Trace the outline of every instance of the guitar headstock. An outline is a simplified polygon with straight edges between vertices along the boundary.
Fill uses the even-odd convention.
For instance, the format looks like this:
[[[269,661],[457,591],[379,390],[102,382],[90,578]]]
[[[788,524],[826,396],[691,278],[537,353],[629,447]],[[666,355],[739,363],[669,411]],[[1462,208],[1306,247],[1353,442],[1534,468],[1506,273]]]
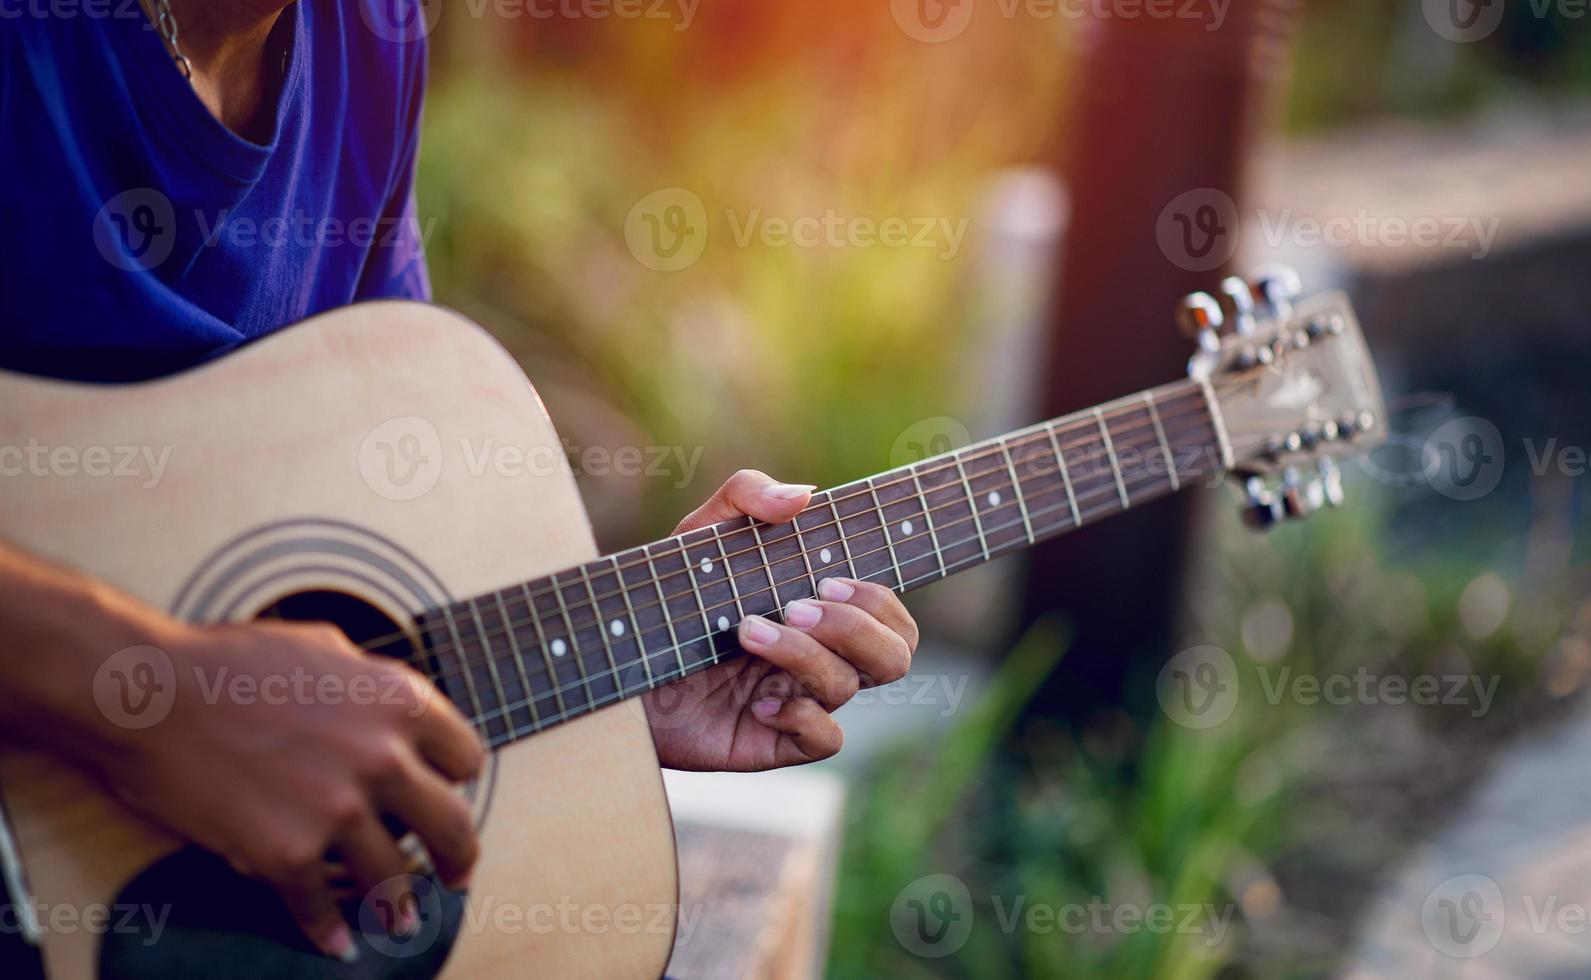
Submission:
[[[1231,451],[1230,468],[1243,482],[1246,496],[1245,519],[1252,527],[1267,528],[1285,517],[1305,517],[1324,505],[1341,503],[1342,484],[1335,460],[1368,452],[1387,438],[1385,409],[1376,372],[1354,313],[1344,293],[1328,292],[1298,301],[1299,279],[1290,269],[1269,266],[1248,279],[1229,277],[1220,284],[1221,301],[1203,292],[1190,295],[1179,305],[1179,323],[1200,345],[1189,366],[1190,375],[1210,383]]]

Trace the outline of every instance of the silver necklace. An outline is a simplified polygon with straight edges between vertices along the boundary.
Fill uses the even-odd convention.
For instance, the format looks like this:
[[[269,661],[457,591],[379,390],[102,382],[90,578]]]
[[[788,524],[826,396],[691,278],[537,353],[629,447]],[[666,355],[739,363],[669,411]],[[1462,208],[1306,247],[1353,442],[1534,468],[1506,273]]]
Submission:
[[[170,0],[154,0],[156,25],[161,32],[179,69],[187,80],[192,84],[193,72],[191,61],[181,51],[178,42],[178,26],[170,5]]]

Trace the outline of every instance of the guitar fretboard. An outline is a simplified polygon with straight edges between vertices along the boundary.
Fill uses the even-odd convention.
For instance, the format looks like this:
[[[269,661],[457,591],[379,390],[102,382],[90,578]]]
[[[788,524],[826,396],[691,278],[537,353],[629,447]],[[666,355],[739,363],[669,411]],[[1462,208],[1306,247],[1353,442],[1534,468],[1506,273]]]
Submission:
[[[735,633],[746,615],[774,617],[792,600],[813,597],[826,577],[852,578],[906,592],[1170,493],[1227,468],[1223,436],[1204,387],[1186,380],[812,495],[809,505],[789,524],[769,525],[743,518],[705,527],[429,612],[418,621],[428,645],[431,676],[494,748],[741,655]]]

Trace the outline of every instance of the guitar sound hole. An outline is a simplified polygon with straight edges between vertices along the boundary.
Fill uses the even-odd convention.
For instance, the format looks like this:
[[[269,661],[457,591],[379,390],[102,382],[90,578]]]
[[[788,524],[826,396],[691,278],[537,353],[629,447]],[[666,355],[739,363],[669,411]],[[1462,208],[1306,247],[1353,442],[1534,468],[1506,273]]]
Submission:
[[[220,857],[190,846],[157,862],[133,879],[117,897],[100,951],[99,976],[107,980],[217,977],[240,978],[374,978],[404,980],[433,977],[440,972],[457,937],[463,919],[464,895],[450,891],[418,867],[410,882],[418,906],[420,925],[414,937],[395,937],[386,932],[391,912],[364,901],[347,880],[332,880],[361,957],[348,965],[328,959],[303,937],[275,892],[266,884],[239,875]],[[257,618],[331,622],[356,644],[381,655],[412,661],[416,646],[391,618],[376,607],[348,593],[323,590],[287,595],[261,611]],[[403,837],[405,829],[389,819],[394,836]],[[415,851],[413,837],[408,837],[405,850]]]

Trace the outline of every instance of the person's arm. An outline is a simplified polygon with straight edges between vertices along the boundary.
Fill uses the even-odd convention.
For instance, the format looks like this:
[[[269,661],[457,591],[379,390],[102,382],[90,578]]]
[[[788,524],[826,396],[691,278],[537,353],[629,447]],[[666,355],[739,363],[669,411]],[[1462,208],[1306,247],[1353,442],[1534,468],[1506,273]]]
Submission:
[[[399,890],[407,864],[381,817],[394,815],[424,840],[446,884],[462,888],[478,854],[470,813],[452,785],[478,773],[485,754],[473,730],[424,678],[397,661],[365,655],[331,626],[276,622],[208,627],[185,625],[90,577],[55,566],[0,543],[0,741],[45,750],[99,777],[129,807],[178,835],[224,856],[240,871],[267,880],[278,889],[306,935],[330,956],[349,959],[356,949],[324,876],[323,857],[335,848],[362,889],[381,891],[403,911],[395,930],[414,929],[412,904]],[[286,697],[232,696],[229,691],[285,691]]]

